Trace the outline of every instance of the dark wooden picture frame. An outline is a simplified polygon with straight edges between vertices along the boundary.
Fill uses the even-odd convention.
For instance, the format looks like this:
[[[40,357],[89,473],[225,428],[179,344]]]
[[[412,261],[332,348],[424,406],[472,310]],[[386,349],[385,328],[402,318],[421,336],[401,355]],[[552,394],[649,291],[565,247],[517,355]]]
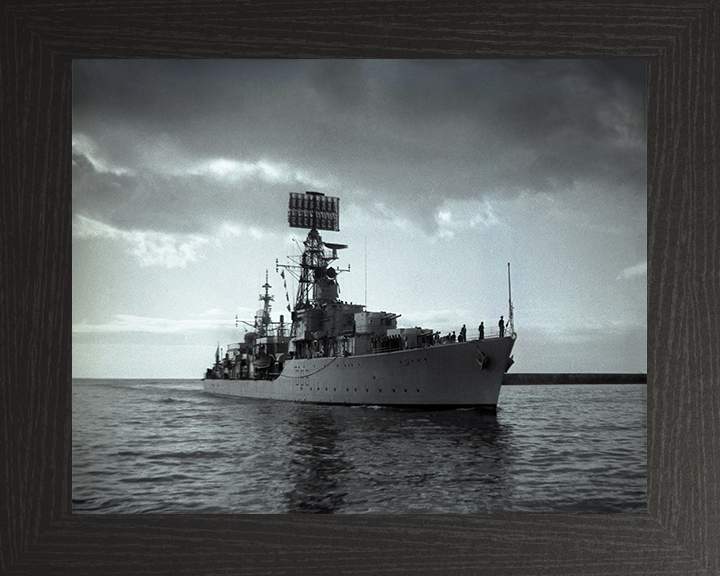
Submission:
[[[720,276],[718,176],[720,164],[718,108],[720,25],[717,0],[685,3],[653,2],[436,3],[292,2],[150,0],[146,2],[33,3],[10,0],[0,5],[0,203],[0,487],[0,572],[11,574],[373,574],[380,573],[555,574],[719,574],[720,570]],[[345,57],[528,58],[642,58],[648,61],[648,514],[622,515],[356,516],[351,517],[71,515],[71,67],[73,58],[130,58]]]

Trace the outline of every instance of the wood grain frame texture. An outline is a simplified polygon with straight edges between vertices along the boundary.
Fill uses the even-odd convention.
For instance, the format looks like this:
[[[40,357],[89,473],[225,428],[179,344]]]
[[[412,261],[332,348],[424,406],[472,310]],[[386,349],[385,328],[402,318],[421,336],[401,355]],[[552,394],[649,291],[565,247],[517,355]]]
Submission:
[[[372,4],[359,1],[291,2],[164,0],[43,3],[9,0],[0,6],[1,143],[0,406],[0,572],[7,574],[507,574],[548,575],[585,574],[720,574],[720,251],[718,247],[719,31],[718,2],[640,2],[432,3],[423,0]],[[648,514],[623,515],[353,516],[209,516],[71,515],[71,65],[74,58],[118,58],[335,57],[546,58],[642,58],[648,60],[648,300]]]

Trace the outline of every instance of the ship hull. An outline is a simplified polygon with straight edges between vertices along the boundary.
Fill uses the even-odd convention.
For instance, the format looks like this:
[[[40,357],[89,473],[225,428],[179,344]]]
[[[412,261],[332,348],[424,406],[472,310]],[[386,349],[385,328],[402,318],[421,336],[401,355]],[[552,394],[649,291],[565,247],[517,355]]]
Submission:
[[[282,373],[273,380],[204,380],[204,390],[214,395],[325,404],[404,406],[423,407],[495,407],[498,401],[503,375],[507,369],[514,342],[512,337],[477,340],[386,353],[330,358],[296,359],[285,362]]]

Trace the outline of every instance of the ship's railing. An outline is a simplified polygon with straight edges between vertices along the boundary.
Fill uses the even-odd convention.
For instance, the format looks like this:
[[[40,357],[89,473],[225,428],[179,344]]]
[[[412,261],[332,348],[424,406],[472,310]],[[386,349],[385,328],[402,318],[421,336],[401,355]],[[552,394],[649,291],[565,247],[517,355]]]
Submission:
[[[484,339],[500,338],[499,326],[495,326],[493,327],[486,327],[484,331]],[[475,339],[479,339],[479,331],[475,329]],[[504,336],[508,336],[510,331],[506,328],[504,332]]]
[[[449,334],[442,334],[436,339],[435,344],[442,344],[455,343],[459,342],[460,333],[459,330],[455,332],[455,339],[453,340]],[[498,325],[493,327],[485,327],[483,339],[493,339],[501,337]],[[467,330],[467,340],[479,340],[479,329]],[[509,336],[510,332],[507,327],[504,332],[504,336]]]
[[[370,353],[374,354],[413,349],[444,345],[459,342],[459,331],[457,331],[454,340],[447,334],[427,336],[416,344],[406,347],[404,341],[385,341],[378,343],[372,347]],[[484,339],[495,339],[500,338],[500,332],[498,326],[486,328],[484,332]],[[468,331],[467,340],[479,340],[479,329],[472,331]],[[507,327],[503,335],[506,337],[512,335]]]

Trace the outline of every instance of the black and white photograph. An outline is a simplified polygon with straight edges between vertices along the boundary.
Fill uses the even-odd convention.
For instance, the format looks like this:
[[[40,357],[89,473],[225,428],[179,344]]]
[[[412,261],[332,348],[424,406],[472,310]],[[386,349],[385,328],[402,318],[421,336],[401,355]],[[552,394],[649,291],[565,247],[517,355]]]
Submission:
[[[72,513],[81,514],[647,514],[647,246],[647,75],[643,59],[228,59],[222,60],[76,59],[72,71]]]

